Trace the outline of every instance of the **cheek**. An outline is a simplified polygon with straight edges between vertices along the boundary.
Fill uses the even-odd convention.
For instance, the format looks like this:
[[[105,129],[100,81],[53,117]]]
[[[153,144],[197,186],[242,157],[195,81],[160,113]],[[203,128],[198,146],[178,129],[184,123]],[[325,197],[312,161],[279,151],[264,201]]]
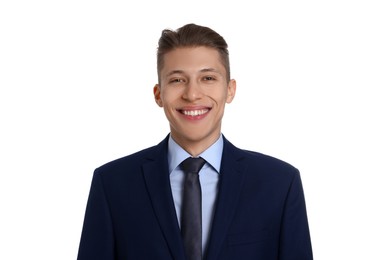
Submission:
[[[172,103],[171,99],[172,100],[170,96],[166,95],[162,95],[162,99],[161,97],[164,106],[168,106]]]
[[[222,93],[218,93],[217,97],[218,97],[217,99],[218,103],[223,104],[225,104],[228,100],[229,98],[228,93],[224,92],[220,92]]]
[[[175,106],[176,102],[172,97],[166,95],[162,97],[162,106],[166,113],[170,113],[170,111],[172,111]]]
[[[161,94],[161,98],[163,102],[164,105],[169,105],[167,106],[174,105],[180,97],[181,94],[176,91],[170,91],[166,89]]]

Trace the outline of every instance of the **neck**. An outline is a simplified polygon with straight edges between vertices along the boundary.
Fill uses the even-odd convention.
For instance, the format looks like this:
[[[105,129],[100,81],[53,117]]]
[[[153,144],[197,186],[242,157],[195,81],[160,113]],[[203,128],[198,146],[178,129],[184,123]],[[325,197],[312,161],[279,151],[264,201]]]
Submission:
[[[221,134],[209,139],[197,141],[195,140],[180,140],[175,136],[171,134],[171,135],[175,142],[193,157],[196,157],[202,153],[206,150],[218,140]]]

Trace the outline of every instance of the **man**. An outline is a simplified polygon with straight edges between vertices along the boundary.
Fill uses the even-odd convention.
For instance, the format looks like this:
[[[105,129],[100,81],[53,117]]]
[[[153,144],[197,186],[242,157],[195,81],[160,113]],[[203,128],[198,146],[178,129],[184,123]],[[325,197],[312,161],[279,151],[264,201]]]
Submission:
[[[209,28],[189,23],[176,31],[164,30],[159,41],[157,59],[158,81],[153,90],[156,103],[163,108],[170,125],[170,134],[157,145],[103,165],[95,170],[88,202],[78,256],[78,260],[114,260],[195,259],[218,260],[234,259],[239,260],[312,260],[312,252],[303,191],[298,170],[291,165],[269,156],[236,148],[222,135],[221,126],[225,105],[233,100],[236,90],[236,81],[230,78],[229,60],[226,41],[218,34]],[[182,182],[190,176],[185,173],[182,162],[189,157],[200,157],[204,159],[202,168],[197,177],[201,198],[196,200],[203,203],[188,213],[183,213],[192,197],[187,197],[187,185]],[[198,222],[199,227],[192,227],[188,232],[185,222],[190,220]],[[197,233],[192,239],[185,238],[187,232]],[[196,259],[190,256],[196,248]],[[194,248],[190,250],[190,243],[195,243]]]

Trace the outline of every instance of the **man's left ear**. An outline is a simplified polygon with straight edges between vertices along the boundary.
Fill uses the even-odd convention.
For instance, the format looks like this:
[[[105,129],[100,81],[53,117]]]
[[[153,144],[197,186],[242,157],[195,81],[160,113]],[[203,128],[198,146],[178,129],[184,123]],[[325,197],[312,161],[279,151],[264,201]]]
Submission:
[[[231,103],[235,96],[236,92],[236,80],[232,79],[231,79],[228,84],[228,92],[227,96],[226,103]]]

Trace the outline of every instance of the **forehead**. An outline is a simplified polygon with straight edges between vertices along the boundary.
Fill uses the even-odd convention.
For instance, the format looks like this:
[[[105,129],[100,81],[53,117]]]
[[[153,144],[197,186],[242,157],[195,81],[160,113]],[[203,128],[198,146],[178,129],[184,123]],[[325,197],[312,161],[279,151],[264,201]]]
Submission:
[[[219,52],[212,48],[201,46],[197,47],[192,47],[178,48],[173,50],[169,52],[164,55],[164,61],[162,70],[162,74],[172,70],[191,71],[199,71],[206,68],[212,68],[218,71],[223,71],[224,73],[225,69],[221,62]]]

